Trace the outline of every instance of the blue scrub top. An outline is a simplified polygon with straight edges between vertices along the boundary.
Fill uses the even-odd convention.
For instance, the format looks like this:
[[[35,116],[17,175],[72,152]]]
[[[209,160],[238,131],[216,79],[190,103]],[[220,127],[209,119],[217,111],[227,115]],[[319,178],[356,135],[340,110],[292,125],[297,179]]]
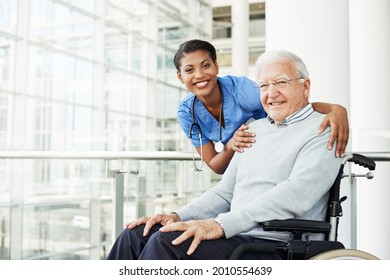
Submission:
[[[247,122],[250,118],[257,119],[263,118],[267,115],[260,101],[260,90],[257,84],[253,81],[245,77],[230,76],[226,76],[217,78],[223,97],[223,110],[225,125],[222,129],[222,142],[226,144],[242,124]],[[196,127],[193,127],[192,136],[192,144],[196,147],[206,144],[211,141],[215,142],[219,142],[219,122],[211,115],[203,104],[197,99],[195,99],[195,105],[194,114],[195,122],[200,126],[202,133],[202,144],[200,144],[199,133]],[[193,122],[192,117],[192,103],[194,99],[194,94],[190,93],[180,102],[177,113],[179,122],[185,134],[190,138],[190,127]]]

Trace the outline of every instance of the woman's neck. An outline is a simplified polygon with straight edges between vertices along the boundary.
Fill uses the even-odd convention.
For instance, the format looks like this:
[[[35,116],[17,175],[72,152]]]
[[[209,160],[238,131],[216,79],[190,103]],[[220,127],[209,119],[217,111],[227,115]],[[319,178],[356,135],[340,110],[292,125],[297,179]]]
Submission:
[[[220,114],[222,114],[222,110],[223,106],[222,104],[223,100],[222,94],[218,86],[216,91],[215,91],[206,98],[198,98],[203,104],[212,116],[218,121],[220,121]]]

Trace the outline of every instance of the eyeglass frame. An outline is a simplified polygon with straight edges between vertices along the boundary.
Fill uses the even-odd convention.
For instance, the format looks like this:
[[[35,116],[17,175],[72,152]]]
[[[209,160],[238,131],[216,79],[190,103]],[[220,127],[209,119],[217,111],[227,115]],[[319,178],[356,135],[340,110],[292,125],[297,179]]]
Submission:
[[[261,91],[265,92],[269,90],[269,86],[272,84],[273,86],[282,88],[286,88],[289,82],[302,79],[306,79],[303,77],[297,77],[299,78],[289,79],[280,79],[276,81],[265,83],[259,83],[258,85]],[[261,87],[266,87],[265,89]]]

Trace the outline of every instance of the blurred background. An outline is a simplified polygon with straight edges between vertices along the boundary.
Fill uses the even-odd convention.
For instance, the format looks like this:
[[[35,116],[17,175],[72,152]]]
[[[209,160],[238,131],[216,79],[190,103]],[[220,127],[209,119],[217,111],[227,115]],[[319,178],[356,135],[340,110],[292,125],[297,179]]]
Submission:
[[[177,48],[184,41],[195,38],[209,40],[217,48],[220,74],[246,75],[254,79],[254,63],[257,57],[267,49],[284,48],[296,53],[306,62],[312,79],[311,100],[341,104],[348,109],[351,130],[348,151],[363,153],[377,160],[377,169],[373,180],[345,178],[343,190],[349,198],[345,203],[339,239],[348,247],[355,247],[390,260],[390,224],[387,217],[390,195],[389,165],[390,143],[390,98],[388,81],[390,73],[390,2],[386,0],[275,0],[271,1],[183,0],[0,0],[0,259],[105,259],[117,234],[127,221],[156,212],[171,212],[194,198],[221,179],[206,167],[201,173],[192,171],[191,145],[177,123],[176,112],[179,101],[188,93],[177,79],[172,59]],[[358,174],[367,172],[351,166],[347,172]]]

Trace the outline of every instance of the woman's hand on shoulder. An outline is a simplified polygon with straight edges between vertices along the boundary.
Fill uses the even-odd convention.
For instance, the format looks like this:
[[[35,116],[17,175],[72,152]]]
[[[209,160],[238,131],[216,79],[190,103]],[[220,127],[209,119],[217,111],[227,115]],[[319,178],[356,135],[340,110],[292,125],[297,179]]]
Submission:
[[[330,139],[328,143],[328,149],[331,149],[336,141],[336,148],[335,153],[336,157],[342,157],[346,149],[348,142],[349,136],[349,132],[348,115],[347,111],[344,107],[340,105],[334,104],[331,111],[326,115],[321,124],[319,129],[319,133],[323,132],[327,126],[331,126],[331,134]]]
[[[251,145],[256,142],[255,137],[256,135],[253,133],[248,131],[249,127],[247,124],[243,124],[239,129],[237,129],[233,136],[229,141],[228,143],[230,147],[233,151],[243,153],[245,148],[249,148],[253,146]]]

